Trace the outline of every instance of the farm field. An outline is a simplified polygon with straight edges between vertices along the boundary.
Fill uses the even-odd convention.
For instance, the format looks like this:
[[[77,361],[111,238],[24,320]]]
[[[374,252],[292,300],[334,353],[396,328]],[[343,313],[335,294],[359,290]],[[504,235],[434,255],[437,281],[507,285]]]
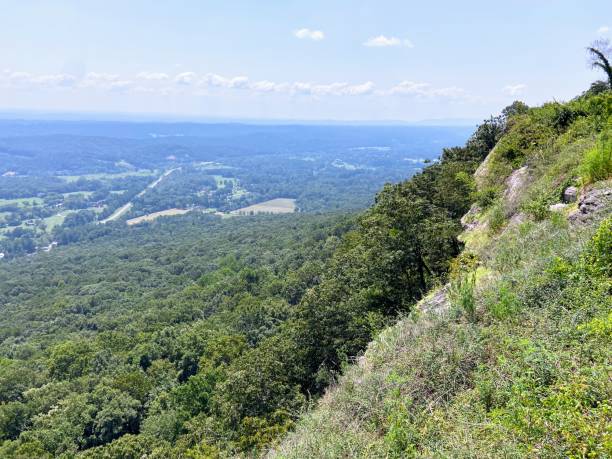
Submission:
[[[274,199],[238,209],[230,212],[230,215],[244,215],[267,214],[277,214],[292,213],[296,211],[295,199],[283,198]]]
[[[159,217],[168,216],[182,215],[190,212],[190,209],[183,209],[174,208],[152,213],[138,217],[130,219],[126,221],[127,225],[135,225],[144,222],[152,221]]]
[[[86,198],[87,198],[91,197],[94,193],[93,191],[75,191],[73,192],[69,192],[63,193],[61,194],[65,197],[74,196],[80,195]]]
[[[17,205],[20,207],[28,207],[32,205],[40,205],[43,203],[43,199],[36,197],[28,197],[26,198],[4,199],[0,199],[0,206],[13,205]]]
[[[157,171],[153,170],[144,169],[136,171],[131,171],[119,173],[100,173],[80,175],[69,175],[57,176],[65,181],[69,183],[78,181],[79,179],[96,180],[110,180],[119,178],[134,177],[141,176],[141,177],[157,175]]]

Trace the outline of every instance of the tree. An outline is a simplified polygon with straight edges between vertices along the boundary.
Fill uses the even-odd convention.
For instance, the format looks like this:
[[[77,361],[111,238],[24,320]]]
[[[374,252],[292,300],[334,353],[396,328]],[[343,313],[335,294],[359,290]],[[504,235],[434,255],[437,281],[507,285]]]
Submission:
[[[610,62],[612,51],[609,40],[605,39],[594,41],[587,49],[589,56],[589,62],[592,68],[598,68],[602,70],[606,73],[608,80],[608,87],[612,90],[612,67]]]

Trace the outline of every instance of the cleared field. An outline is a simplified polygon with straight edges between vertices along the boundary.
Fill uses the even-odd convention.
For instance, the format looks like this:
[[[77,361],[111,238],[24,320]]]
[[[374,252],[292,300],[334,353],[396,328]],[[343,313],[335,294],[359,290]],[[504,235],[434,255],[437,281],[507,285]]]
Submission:
[[[277,214],[292,213],[296,211],[295,199],[283,198],[278,198],[235,210],[230,212],[231,215],[244,215],[267,214]]]
[[[81,195],[86,198],[90,197],[95,192],[91,191],[75,191],[77,192],[72,192],[62,193],[64,197],[74,196],[77,195]]]
[[[87,174],[83,175],[61,176],[58,177],[68,182],[74,182],[80,179],[80,178],[92,180],[110,180],[118,178],[122,178],[136,176],[149,176],[156,175],[158,172],[151,170],[138,170],[112,174],[108,173]]]
[[[16,205],[22,207],[28,207],[32,205],[40,205],[43,203],[43,199],[36,197],[29,197],[27,198],[4,199],[0,199],[0,206],[11,205]]]
[[[135,225],[144,222],[152,221],[159,217],[168,216],[182,215],[187,213],[191,210],[187,209],[183,209],[174,208],[156,212],[142,216],[127,220],[126,223],[129,225]]]

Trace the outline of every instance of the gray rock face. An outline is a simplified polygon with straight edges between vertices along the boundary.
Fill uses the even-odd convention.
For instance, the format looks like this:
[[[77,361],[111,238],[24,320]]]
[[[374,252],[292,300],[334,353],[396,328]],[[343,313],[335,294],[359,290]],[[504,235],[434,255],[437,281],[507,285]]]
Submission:
[[[516,208],[518,199],[523,188],[529,177],[527,166],[524,166],[512,172],[512,173],[505,181],[506,188],[504,194],[504,201],[507,213],[512,214]]]
[[[577,199],[578,190],[575,186],[571,186],[567,188],[566,188],[563,193],[563,201],[566,203],[571,203],[576,201]]]
[[[574,224],[582,224],[588,222],[592,219],[599,213],[608,209],[612,204],[612,188],[605,188],[601,189],[596,189],[586,192],[580,199],[578,205],[578,209],[569,215],[569,221]]]
[[[479,223],[475,217],[480,213],[482,209],[477,205],[473,204],[468,212],[462,217],[460,221],[464,229],[469,231],[477,227]]]
[[[425,313],[441,314],[447,311],[450,306],[450,302],[448,298],[448,292],[450,288],[450,284],[447,284],[437,290],[431,295],[427,297],[420,302],[418,306],[421,311]]]

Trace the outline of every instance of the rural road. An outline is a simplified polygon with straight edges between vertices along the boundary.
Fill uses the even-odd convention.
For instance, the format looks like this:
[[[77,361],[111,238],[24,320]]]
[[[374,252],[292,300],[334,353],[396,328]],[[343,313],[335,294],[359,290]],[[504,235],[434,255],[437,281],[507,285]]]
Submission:
[[[119,218],[130,210],[133,205],[131,201],[117,209],[108,217],[99,223],[106,223],[115,220]],[[158,178],[135,196],[138,198],[146,194],[147,191],[156,187],[165,178],[175,171],[182,169],[179,167],[177,168],[171,169],[165,172]]]

